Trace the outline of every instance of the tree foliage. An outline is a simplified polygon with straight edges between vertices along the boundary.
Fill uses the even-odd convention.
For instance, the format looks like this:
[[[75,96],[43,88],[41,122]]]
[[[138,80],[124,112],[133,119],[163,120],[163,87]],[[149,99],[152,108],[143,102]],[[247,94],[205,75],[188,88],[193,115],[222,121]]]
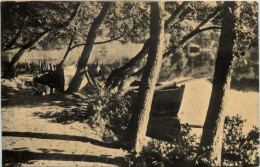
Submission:
[[[3,17],[2,24],[2,44],[3,50],[9,50],[13,48],[22,48],[31,41],[36,38],[42,33],[47,30],[53,29],[62,25],[65,24],[70,17],[72,13],[75,8],[76,2],[2,2],[2,19]],[[66,37],[63,35],[59,35],[65,30],[54,31],[51,35],[54,37]],[[45,41],[50,45],[54,46],[50,40]],[[54,38],[59,40],[62,38]]]
[[[106,20],[105,19],[105,24],[109,31],[107,35],[111,38],[115,38],[119,36],[123,36],[124,40],[128,41],[132,38],[139,38],[139,39],[146,36],[149,31],[149,21],[148,4],[145,2],[118,2],[114,3],[110,11]]]
[[[259,128],[254,126],[246,135],[244,132],[245,125],[243,124],[247,121],[243,119],[238,115],[234,116],[227,116],[225,119],[224,129],[223,144],[223,151],[222,156],[223,160],[221,166],[259,166]],[[181,129],[180,133],[176,135],[174,139],[170,142],[156,140],[152,140],[145,148],[142,154],[141,163],[139,159],[139,164],[146,164],[146,166],[193,166],[196,160],[195,156],[198,149],[198,138],[195,134],[191,134],[191,129],[185,124]],[[137,159],[133,158],[131,160],[133,164],[136,164]]]
[[[237,3],[236,16],[236,26],[235,30],[236,34],[236,39],[235,43],[234,54],[239,58],[244,56],[246,51],[251,49],[253,47],[258,47],[258,6],[257,2],[241,2],[241,4]]]
[[[225,120],[224,130],[223,145],[223,151],[222,156],[223,160],[222,165],[227,166],[258,166],[259,164],[259,128],[258,128],[254,126],[252,130],[251,129],[247,135],[243,134],[243,130],[244,124],[246,120],[241,119],[241,116],[238,115],[230,117],[228,115]]]

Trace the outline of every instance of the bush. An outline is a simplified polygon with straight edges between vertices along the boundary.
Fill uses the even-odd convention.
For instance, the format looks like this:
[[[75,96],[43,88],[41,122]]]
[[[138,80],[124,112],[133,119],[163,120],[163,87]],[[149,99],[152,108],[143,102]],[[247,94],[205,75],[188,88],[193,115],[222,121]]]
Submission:
[[[238,114],[237,116],[227,117],[226,116],[224,128],[223,149],[222,153],[223,165],[226,166],[258,166],[259,164],[259,155],[258,157],[259,152],[258,147],[259,149],[259,128],[255,127],[246,135],[243,134],[243,128],[242,130],[243,125],[246,120],[241,119],[241,118]]]
[[[143,156],[144,154],[145,156],[146,162],[148,166],[193,166],[194,162],[194,158],[195,158],[198,147],[198,143],[196,142],[198,138],[194,133],[192,136],[190,132],[191,128],[186,125],[184,125],[181,129],[179,134],[178,134],[173,138],[171,142],[162,141],[156,140],[152,140],[152,142],[148,143],[148,146],[144,148]]]
[[[191,128],[186,125],[182,126],[179,134],[175,135],[170,142],[156,140],[152,140],[143,150],[141,157],[136,158],[135,156],[129,157],[129,163],[133,166],[194,166],[195,162],[195,159],[199,144],[197,136],[190,133]],[[93,100],[88,103],[87,111],[90,115],[87,122],[95,129],[100,129],[102,134],[103,139],[110,142],[119,140],[126,128],[131,117],[130,108],[132,105],[131,97],[126,95],[122,97],[115,94],[111,94],[102,89],[97,93],[91,96]],[[243,125],[246,120],[241,119],[239,115],[231,117],[226,117],[225,121],[223,138],[222,159],[222,166],[252,166],[259,165],[259,128],[255,127],[246,135],[243,134]]]
[[[142,157],[137,159],[133,159],[131,164],[145,164],[145,166],[194,166],[195,162],[196,155],[199,144],[196,142],[198,138],[196,135],[190,135],[190,129],[187,125],[181,128],[180,133],[170,142],[154,140],[147,145],[144,149],[141,155]],[[246,135],[243,134],[243,124],[246,120],[242,120],[239,115],[231,117],[226,117],[225,121],[224,130],[223,142],[222,157],[222,166],[259,166],[259,129],[255,127]]]
[[[91,115],[88,121],[92,128],[97,128],[101,129],[102,132],[103,130],[103,139],[109,141],[117,141],[122,135],[128,124],[131,115],[129,111],[132,101],[130,97],[131,96],[119,96],[116,94],[111,94],[107,92],[104,89],[100,88],[102,89],[98,93],[94,95],[93,101],[89,102],[87,109],[87,112]]]

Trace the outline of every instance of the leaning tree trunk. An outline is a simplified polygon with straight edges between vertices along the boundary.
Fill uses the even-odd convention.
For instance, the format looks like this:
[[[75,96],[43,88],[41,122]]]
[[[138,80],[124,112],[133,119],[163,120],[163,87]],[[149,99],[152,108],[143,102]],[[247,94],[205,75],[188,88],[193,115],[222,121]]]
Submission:
[[[144,43],[143,47],[139,53],[126,64],[123,66],[119,68],[112,71],[108,78],[106,82],[106,87],[112,89],[118,86],[127,83],[124,80],[128,78],[128,76],[132,74],[134,68],[148,53],[150,42],[150,38]],[[177,19],[188,4],[188,2],[183,2],[175,11],[170,17],[166,22],[165,20],[164,29],[165,27],[166,31],[170,24],[172,24]],[[123,83],[120,82],[122,81]]]
[[[113,89],[118,86],[119,93],[124,93],[119,90],[123,90],[125,85],[130,85],[129,81],[137,79],[137,75],[133,74],[132,73],[134,68],[136,64],[144,58],[148,52],[147,50],[148,48],[149,42],[149,38],[144,45],[141,51],[125,65],[119,68],[112,71],[107,80],[106,85],[107,88]],[[164,53],[164,59],[166,59],[173,53],[177,51],[177,48],[184,44],[190,40],[195,36],[200,33],[208,30],[219,29],[219,27],[211,27],[203,28],[204,26],[218,16],[221,12],[221,8],[217,7],[215,11],[212,13],[203,21],[192,31],[187,35],[183,37],[183,38],[178,44],[171,47],[171,49]],[[183,2],[175,11],[165,23],[164,25],[165,31],[167,31],[169,27],[169,25],[173,23],[179,16],[188,4],[188,2]],[[141,71],[137,72],[140,73]]]
[[[215,67],[215,71],[214,75],[212,92],[206,119],[204,124],[202,136],[197,156],[199,165],[206,166],[221,166],[221,156],[222,144],[223,132],[224,120],[226,115],[228,95],[230,88],[231,77],[233,64],[235,57],[233,53],[233,49],[235,37],[234,29],[235,25],[235,21],[234,10],[235,2],[225,2],[224,7],[223,14],[222,12],[223,20],[222,27],[217,56]]]
[[[106,82],[106,87],[112,89],[118,86],[121,80],[125,78],[126,77],[131,74],[132,70],[132,68],[146,56],[149,50],[150,42],[152,40],[148,39],[145,43],[143,47],[139,53],[126,64],[123,66],[119,68],[112,71],[108,78]]]
[[[67,90],[68,93],[75,92],[77,92],[79,89],[83,79],[86,66],[87,66],[90,55],[92,51],[93,46],[97,35],[97,32],[98,30],[105,18],[112,3],[113,2],[104,2],[104,5],[100,13],[97,18],[93,22],[87,37],[87,40],[83,50],[80,58],[79,59],[77,69],[75,74]]]
[[[13,57],[11,61],[8,63],[6,68],[3,73],[3,78],[7,78],[10,79],[15,77],[16,72],[15,69],[16,71],[16,66],[18,63],[18,62],[23,55],[27,50],[28,49],[37,43],[44,38],[49,34],[49,30],[46,30],[33,40],[28,43],[25,45],[20,49],[19,50]]]
[[[154,92],[155,86],[159,73],[162,61],[162,50],[164,30],[163,9],[163,2],[151,2],[151,11],[150,16],[151,20],[150,29],[150,46],[148,56],[147,63],[145,67],[141,81],[141,85],[139,89],[136,101],[131,119],[125,135],[123,139],[123,142],[127,141],[130,148],[135,150],[135,152],[140,153],[142,149],[143,145],[143,140],[146,134],[150,111]]]
[[[64,66],[64,64],[71,50],[71,47],[74,41],[76,34],[76,32],[75,32],[71,35],[70,39],[69,44],[63,58],[59,64],[58,63],[57,68],[63,68]]]
[[[10,79],[15,77],[15,74],[16,66],[19,60],[26,50],[27,49],[23,49],[23,48],[21,49],[15,54],[10,63],[8,63],[6,68],[4,69],[3,74],[3,78],[7,78]]]
[[[69,26],[74,19],[77,15],[80,9],[82,3],[80,1],[76,6],[76,7],[70,18],[64,23],[59,25],[58,26],[51,29],[46,30],[42,33],[38,35],[35,39],[22,46],[19,50],[13,57],[10,63],[8,63],[7,67],[3,72],[3,78],[8,78],[10,79],[15,77],[15,72],[16,66],[18,63],[18,62],[23,55],[27,50],[33,46],[34,46],[47,36],[54,30],[60,29],[65,27]]]

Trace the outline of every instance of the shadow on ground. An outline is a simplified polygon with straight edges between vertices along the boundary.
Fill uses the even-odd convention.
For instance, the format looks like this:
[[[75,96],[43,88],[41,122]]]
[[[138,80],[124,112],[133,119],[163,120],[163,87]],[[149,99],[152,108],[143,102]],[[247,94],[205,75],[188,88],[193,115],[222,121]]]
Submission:
[[[2,107],[7,107],[26,106],[30,107],[45,106],[54,106],[52,105],[60,106],[65,108],[69,108],[74,106],[79,107],[77,106],[82,106],[83,103],[86,99],[76,94],[69,94],[55,93],[48,95],[41,96],[39,95],[34,95],[34,93],[29,89],[19,88],[14,88],[3,85],[1,87],[1,101]]]
[[[55,112],[51,111],[47,112],[37,112],[33,113],[33,116],[37,116],[41,118],[42,119],[52,119],[48,122],[54,123],[69,124],[75,122],[85,123],[85,122],[88,118],[91,115],[85,110],[87,109],[76,108],[72,108],[74,109],[64,109],[63,111],[59,112]]]
[[[56,134],[39,133],[27,132],[4,132],[6,131],[2,132],[2,136],[21,137],[35,138],[42,139],[52,139],[61,140],[76,141],[85,142],[89,142],[94,145],[110,148],[116,148],[116,146],[111,143],[102,142],[97,140],[85,137],[79,136],[66,135]]]
[[[109,158],[108,155],[95,156],[89,155],[79,155],[71,154],[51,153],[39,153],[27,151],[19,151],[3,150],[2,155],[3,153],[3,165],[7,164],[11,164],[16,167],[18,163],[31,163],[28,161],[35,160],[49,160],[68,161],[77,161],[92,162],[96,162],[110,164],[121,166],[125,166],[129,165],[127,163],[123,157]]]

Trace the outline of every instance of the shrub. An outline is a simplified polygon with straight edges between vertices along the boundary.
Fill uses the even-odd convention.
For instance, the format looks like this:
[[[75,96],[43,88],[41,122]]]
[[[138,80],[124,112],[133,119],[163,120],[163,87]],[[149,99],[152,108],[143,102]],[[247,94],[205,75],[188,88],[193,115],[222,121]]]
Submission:
[[[185,125],[183,126],[182,126],[179,134],[175,135],[171,142],[162,141],[156,140],[152,140],[152,142],[148,143],[148,147],[145,147],[143,155],[146,156],[146,162],[148,166],[193,166],[194,162],[194,158],[196,154],[196,152],[198,148],[197,137],[194,133],[192,136],[190,132],[191,128],[186,125]]]
[[[258,147],[259,149],[259,128],[255,127],[246,135],[243,134],[243,128],[242,130],[243,125],[246,120],[240,119],[242,118],[239,115],[230,117],[227,116],[225,120],[224,131],[223,146],[222,153],[223,165],[226,166],[258,166],[259,164],[259,155],[258,157],[259,152]]]
[[[171,142],[152,140],[144,149],[141,155],[141,158],[133,159],[131,164],[144,164],[147,166],[194,166],[195,162],[195,159],[198,147],[197,139],[196,135],[190,135],[190,128],[187,126],[183,126],[179,134],[175,136]],[[246,135],[243,134],[243,124],[246,120],[241,119],[239,115],[231,117],[226,117],[225,121],[224,130],[223,142],[222,157],[222,166],[259,166],[259,129],[255,127]]]
[[[199,144],[197,143],[198,137],[194,134],[190,133],[191,129],[187,124],[181,127],[180,133],[179,133],[174,136],[170,142],[156,140],[152,140],[143,150],[141,157],[129,156],[129,163],[133,166],[194,166],[197,151]],[[92,99],[88,104],[87,111],[90,115],[88,122],[93,128],[100,129],[104,140],[109,141],[117,141],[122,135],[127,126],[131,116],[130,109],[132,105],[131,97],[126,95],[122,97],[115,94],[111,94],[102,89],[100,89],[98,93],[92,95]],[[222,166],[252,166],[259,165],[259,128],[255,127],[246,135],[243,134],[243,125],[246,120],[241,119],[241,117],[237,115],[238,116],[226,117],[225,121],[223,138],[222,159]]]
[[[114,141],[118,140],[121,136],[126,128],[131,115],[129,111],[132,101],[130,97],[131,96],[119,96],[116,94],[111,94],[107,92],[102,87],[98,93],[94,95],[93,101],[89,102],[87,109],[87,112],[91,115],[88,121],[92,128],[98,128],[102,130],[104,139],[108,141]]]

